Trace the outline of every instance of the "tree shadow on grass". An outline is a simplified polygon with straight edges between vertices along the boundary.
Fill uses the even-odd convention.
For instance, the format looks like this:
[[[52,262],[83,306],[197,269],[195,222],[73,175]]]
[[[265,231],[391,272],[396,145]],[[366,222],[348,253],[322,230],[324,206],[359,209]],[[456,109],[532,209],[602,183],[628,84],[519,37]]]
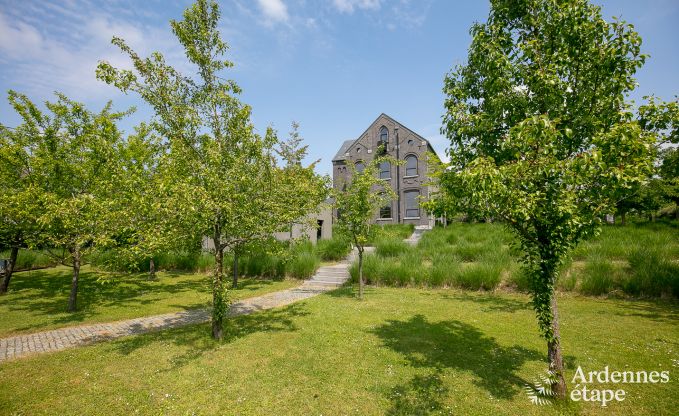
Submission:
[[[429,372],[434,372],[434,376],[415,378],[408,384],[396,387],[392,392],[392,414],[430,414],[432,410],[441,406],[440,398],[445,392],[438,375],[446,369],[453,369],[473,374],[475,378],[474,384],[484,389],[496,398],[510,399],[521,390],[527,382],[516,374],[526,361],[544,361],[544,354],[520,346],[504,347],[475,327],[457,320],[430,322],[422,315],[417,315],[406,321],[391,320],[371,332],[380,337],[385,346],[403,355],[413,367],[421,368]]]
[[[120,355],[127,356],[140,349],[169,343],[180,348],[183,352],[174,356],[170,360],[172,365],[166,371],[184,366],[197,359],[201,358],[204,354],[217,349],[221,346],[235,341],[257,332],[265,332],[269,333],[298,331],[295,319],[309,315],[304,305],[299,303],[247,315],[241,315],[225,319],[224,330],[224,338],[220,341],[214,340],[211,336],[211,324],[197,324],[125,338],[111,343],[111,348]],[[207,311],[205,316],[210,317]]]
[[[40,322],[13,329],[20,331],[35,331],[48,326],[60,326],[80,324],[95,316],[104,314],[106,307],[140,309],[142,316],[144,307],[166,300],[181,297],[183,293],[192,292],[204,295],[206,302],[193,302],[183,305],[171,305],[176,310],[187,310],[206,307],[210,291],[209,278],[198,273],[162,272],[164,276],[157,280],[148,280],[148,273],[107,273],[92,269],[86,269],[81,272],[78,294],[78,311],[71,313],[66,313],[71,280],[71,269],[63,268],[26,272],[18,275],[12,282],[12,290],[8,296],[7,310],[24,313],[28,316],[40,317]],[[239,283],[237,292],[247,297],[251,293],[275,283],[274,281],[259,279],[242,279]]]
[[[325,291],[325,295],[332,297],[339,298],[354,298],[358,300],[358,284],[352,284],[348,282],[341,286],[336,289],[326,292]],[[364,288],[364,297],[370,297],[376,292],[377,288],[374,286],[370,286],[366,285]]]
[[[622,303],[617,303],[618,309],[614,314],[618,316],[628,317],[627,316],[644,318],[663,323],[679,323],[679,302],[674,300],[657,300],[653,301],[619,301]],[[602,312],[603,315],[609,312]]]
[[[472,294],[465,292],[457,292],[455,293],[447,293],[440,296],[444,299],[466,302],[473,302],[481,305],[484,312],[503,312],[512,313],[524,310],[533,310],[530,301],[526,301],[518,300],[501,295],[501,296],[489,293],[476,294]]]
[[[392,416],[407,416],[437,414],[443,414],[445,406],[441,399],[448,393],[448,389],[444,386],[438,373],[425,376],[415,376],[410,382],[394,387],[390,393],[390,398],[392,405],[386,414]]]

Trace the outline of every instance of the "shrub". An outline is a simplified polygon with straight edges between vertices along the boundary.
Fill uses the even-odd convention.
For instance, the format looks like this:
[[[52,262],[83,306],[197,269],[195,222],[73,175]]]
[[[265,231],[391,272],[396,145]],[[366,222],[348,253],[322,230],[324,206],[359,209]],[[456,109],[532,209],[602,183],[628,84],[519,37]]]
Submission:
[[[382,262],[380,258],[375,255],[369,254],[364,256],[363,261],[363,273],[364,281],[369,284],[376,284],[380,279]],[[349,271],[352,283],[358,282],[358,259],[350,265]]]
[[[480,289],[489,290],[495,289],[498,285],[500,281],[502,269],[500,266],[491,264],[485,264],[472,264],[462,268],[461,269],[456,278],[456,285],[463,288],[478,290]]]
[[[393,238],[402,240],[408,238],[414,231],[414,224],[386,224],[384,225],[372,227],[368,240],[368,245],[374,245],[379,240],[383,238]]]
[[[396,257],[404,253],[409,250],[410,246],[401,239],[393,238],[380,238],[376,243],[376,248],[375,252],[378,256],[385,257]]]
[[[460,245],[454,246],[453,251],[456,255],[460,257],[464,262],[473,262],[479,259],[482,255],[488,248],[487,246],[482,243],[468,243]]]
[[[456,277],[460,272],[461,265],[458,258],[451,254],[444,253],[436,255],[432,258],[432,265],[429,275],[428,284],[433,287],[452,286],[456,283]]]
[[[320,265],[320,261],[313,251],[298,251],[286,265],[287,274],[292,277],[300,279],[305,279],[310,277],[313,275]]]
[[[614,273],[614,268],[612,263],[605,259],[593,259],[586,263],[582,280],[580,286],[580,292],[589,295],[601,295],[608,294],[613,288],[614,281],[613,277]]]
[[[629,257],[629,262],[632,274],[623,282],[623,290],[627,293],[634,295],[652,296],[669,295],[679,296],[679,265],[664,256],[657,250],[646,247],[640,249],[634,250]]]
[[[351,249],[351,245],[348,239],[342,236],[332,236],[334,238],[317,241],[316,250],[321,260],[326,261],[338,261],[344,259],[349,253]]]
[[[285,276],[286,269],[284,260],[279,256],[267,252],[263,250],[256,250],[241,256],[239,259],[239,273],[241,276],[275,278],[281,278]],[[224,265],[229,268],[231,263],[230,263]],[[232,263],[232,255],[231,258]]]

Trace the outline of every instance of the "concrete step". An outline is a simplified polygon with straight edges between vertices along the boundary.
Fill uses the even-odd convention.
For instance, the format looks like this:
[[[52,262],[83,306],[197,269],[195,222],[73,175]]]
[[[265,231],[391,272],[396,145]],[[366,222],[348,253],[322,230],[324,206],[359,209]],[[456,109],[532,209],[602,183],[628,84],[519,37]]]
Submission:
[[[312,285],[324,285],[328,286],[332,285],[337,286],[341,286],[345,283],[343,282],[327,282],[320,280],[315,280],[313,281],[309,281],[309,284]]]
[[[333,288],[342,286],[342,283],[328,282],[307,282],[301,286],[301,288],[318,287],[323,288],[321,287],[329,288],[327,287],[331,287]]]
[[[343,281],[349,279],[349,276],[331,276],[317,275],[312,278],[308,280],[320,280],[339,281]]]
[[[323,271],[315,274],[314,276],[319,276],[338,277],[344,277],[349,276],[349,273],[348,272],[338,273],[330,273]]]

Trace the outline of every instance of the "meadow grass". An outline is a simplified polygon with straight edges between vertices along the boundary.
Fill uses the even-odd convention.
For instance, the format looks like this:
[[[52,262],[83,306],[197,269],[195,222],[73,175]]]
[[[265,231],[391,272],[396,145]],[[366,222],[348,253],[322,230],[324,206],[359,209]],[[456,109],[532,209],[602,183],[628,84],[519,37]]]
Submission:
[[[355,299],[355,288],[348,287],[291,305],[227,320],[223,342],[211,340],[209,323],[120,339],[94,345],[0,363],[3,391],[0,397],[0,414],[183,415],[191,414],[288,415],[413,415],[448,414],[473,415],[675,415],[679,386],[674,376],[679,313],[676,302],[602,299],[565,294],[559,296],[561,332],[568,388],[573,389],[572,379],[579,365],[586,371],[619,370],[670,371],[670,383],[595,385],[599,388],[623,388],[626,392],[625,401],[608,403],[607,408],[592,402],[569,402],[547,406],[533,405],[523,388],[547,369],[545,341],[539,336],[529,298],[526,294],[368,287],[363,302]]]
[[[530,290],[530,279],[520,266],[521,253],[511,233],[499,224],[485,224],[454,223],[446,228],[437,228],[424,234],[416,247],[411,247],[395,236],[387,237],[383,236],[375,240],[375,254],[366,256],[365,277],[370,284],[391,286],[436,287],[457,287],[478,290],[493,290],[500,286],[521,291]],[[679,297],[679,235],[677,223],[647,223],[622,226],[604,226],[599,236],[583,242],[566,257],[558,272],[557,289],[564,291],[576,291],[583,294],[597,296],[608,295],[642,297]],[[354,265],[350,270],[353,281],[357,279],[357,269]]]
[[[321,261],[339,261],[345,258],[349,253],[351,249],[351,245],[348,238],[340,235],[335,235],[330,239],[326,239],[317,241],[316,248],[316,252],[320,258]]]
[[[17,260],[14,269],[15,271],[19,271],[42,268],[51,267],[56,266],[57,261],[44,250],[37,250],[21,249],[18,251]],[[0,259],[9,259],[10,255],[10,250],[0,251]]]

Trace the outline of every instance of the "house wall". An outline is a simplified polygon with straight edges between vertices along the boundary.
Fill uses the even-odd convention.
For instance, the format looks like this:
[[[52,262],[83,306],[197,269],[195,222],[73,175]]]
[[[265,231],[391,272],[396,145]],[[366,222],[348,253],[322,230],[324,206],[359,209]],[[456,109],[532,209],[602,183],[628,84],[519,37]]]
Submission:
[[[407,156],[412,155],[416,156],[418,160],[418,174],[413,176],[406,176],[406,165],[397,166],[392,163],[391,170],[391,179],[385,180],[399,197],[392,201],[392,219],[380,219],[377,212],[375,216],[375,222],[379,224],[392,224],[399,223],[399,212],[401,223],[420,225],[433,225],[433,221],[421,207],[419,217],[414,218],[406,217],[406,192],[412,190],[419,190],[421,198],[425,200],[429,197],[431,190],[428,184],[428,159],[436,156],[427,142],[415,133],[404,127],[386,115],[382,115],[341,155],[337,155],[333,163],[333,187],[340,189],[344,183],[350,180],[350,169],[347,164],[355,164],[360,161],[372,161],[376,156],[382,126],[386,127],[389,134],[386,153],[395,159],[404,161]],[[397,135],[399,147],[398,151],[396,144]]]
[[[274,234],[274,237],[280,241],[287,241],[291,239],[297,239],[303,237],[307,238],[315,245],[317,241],[318,233],[318,227],[314,225],[321,221],[323,222],[320,228],[321,234],[321,239],[328,239],[332,238],[332,211],[330,206],[324,206],[318,213],[308,216],[312,219],[313,224],[298,224],[294,224],[292,228],[292,237],[290,231],[278,232]]]
[[[316,221],[323,221],[321,228],[321,239],[332,239],[332,224],[333,220],[330,205],[326,203],[322,207],[318,213],[311,214],[306,218],[312,218]],[[294,224],[292,230],[292,238],[297,239],[301,237],[306,237],[315,245],[317,242],[317,227],[300,224]],[[205,251],[214,250],[214,242],[212,238],[205,236],[202,241],[202,249]],[[289,230],[284,232],[278,232],[273,235],[279,241],[289,241],[291,237]]]

